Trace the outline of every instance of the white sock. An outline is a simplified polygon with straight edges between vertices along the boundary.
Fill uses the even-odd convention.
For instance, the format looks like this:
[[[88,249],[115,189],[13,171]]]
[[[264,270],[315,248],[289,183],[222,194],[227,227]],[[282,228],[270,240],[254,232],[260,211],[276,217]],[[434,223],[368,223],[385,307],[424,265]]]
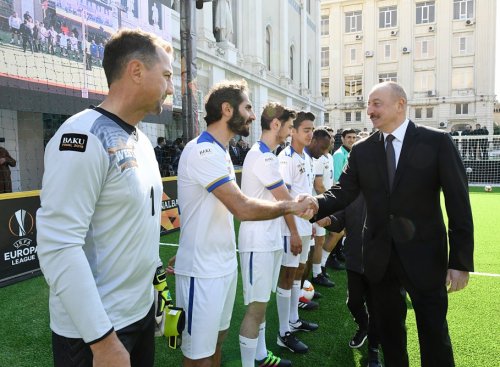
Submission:
[[[299,280],[294,280],[293,285],[291,290],[290,305],[289,322],[294,323],[296,323],[299,318],[298,311],[298,306],[299,300],[301,293],[301,281]]]
[[[279,322],[279,332],[281,336],[284,336],[286,332],[290,332],[289,324],[290,302],[291,294],[291,290],[287,290],[277,287],[276,294],[277,306]]]
[[[255,367],[255,358],[258,339],[253,339],[247,338],[241,335],[239,335],[240,352],[241,354],[242,367]]]
[[[261,360],[267,357],[268,352],[267,351],[266,341],[265,337],[266,329],[266,323],[264,322],[260,324],[259,329],[258,343],[257,346],[255,358],[257,360]]]
[[[317,277],[318,275],[322,273],[321,268],[321,264],[313,264],[312,267],[313,277]]]
[[[322,252],[321,266],[325,267],[326,263],[327,260],[331,252],[329,252],[323,249]]]

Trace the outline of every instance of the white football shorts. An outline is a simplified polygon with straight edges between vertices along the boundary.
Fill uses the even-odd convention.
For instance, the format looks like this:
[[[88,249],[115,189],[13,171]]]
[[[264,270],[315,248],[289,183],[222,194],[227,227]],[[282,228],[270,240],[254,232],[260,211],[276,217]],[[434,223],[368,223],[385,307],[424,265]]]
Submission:
[[[311,236],[310,235],[306,236],[301,236],[302,246],[302,252],[297,255],[293,255],[290,249],[290,236],[283,236],[284,243],[283,244],[284,251],[283,249],[283,255],[282,266],[289,267],[294,267],[298,269],[299,263],[304,264],[307,262],[309,252]]]

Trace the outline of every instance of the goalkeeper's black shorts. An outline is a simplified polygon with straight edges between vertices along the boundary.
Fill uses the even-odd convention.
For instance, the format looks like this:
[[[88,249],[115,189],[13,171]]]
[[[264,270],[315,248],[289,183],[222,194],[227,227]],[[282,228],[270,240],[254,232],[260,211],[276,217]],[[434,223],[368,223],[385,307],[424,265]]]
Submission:
[[[116,332],[119,338],[129,353],[132,367],[154,367],[155,342],[154,337],[154,304],[151,309],[144,318]],[[64,337],[52,332],[52,347],[55,367],[92,367],[93,363],[93,355],[91,351],[90,346],[81,339]]]

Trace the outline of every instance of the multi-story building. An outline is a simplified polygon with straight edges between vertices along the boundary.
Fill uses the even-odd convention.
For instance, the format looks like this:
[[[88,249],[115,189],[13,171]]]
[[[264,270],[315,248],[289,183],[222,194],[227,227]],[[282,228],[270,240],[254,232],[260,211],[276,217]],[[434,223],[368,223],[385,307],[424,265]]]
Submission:
[[[371,123],[366,114],[366,101],[369,91],[376,83],[389,80],[399,82],[408,92],[408,116],[418,123],[449,130],[453,125],[460,131],[468,124],[473,126],[477,123],[487,127],[491,135],[493,131],[493,120],[495,57],[496,0],[441,0],[437,1],[409,0],[323,0],[321,6],[321,88],[330,124],[336,128],[371,128]]]

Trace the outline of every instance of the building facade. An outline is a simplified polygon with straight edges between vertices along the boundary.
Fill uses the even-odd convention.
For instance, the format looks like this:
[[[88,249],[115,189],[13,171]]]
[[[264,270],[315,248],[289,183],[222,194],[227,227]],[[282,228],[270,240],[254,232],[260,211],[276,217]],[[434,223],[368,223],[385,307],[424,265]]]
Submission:
[[[449,131],[453,127],[461,131],[467,125],[479,124],[487,127],[489,134],[493,132],[494,77],[495,69],[496,0],[443,0],[437,1],[407,0],[323,0],[321,6],[321,88],[329,123],[336,128],[371,129],[372,125],[366,114],[366,99],[371,88],[379,82],[390,80],[400,83],[408,93],[408,116],[415,122]]]

